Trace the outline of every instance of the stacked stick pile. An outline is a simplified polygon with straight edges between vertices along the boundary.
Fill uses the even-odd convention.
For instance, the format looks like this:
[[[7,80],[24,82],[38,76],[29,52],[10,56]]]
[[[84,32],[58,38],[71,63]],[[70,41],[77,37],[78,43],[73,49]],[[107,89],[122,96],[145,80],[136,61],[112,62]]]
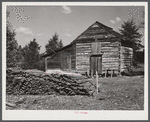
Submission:
[[[92,84],[86,83],[82,83],[81,81],[74,78],[70,76],[61,74],[49,74],[42,72],[30,72],[19,70],[15,70],[7,69],[6,86],[6,94],[21,95],[49,95],[53,94],[62,95],[91,95],[91,91],[93,90]]]

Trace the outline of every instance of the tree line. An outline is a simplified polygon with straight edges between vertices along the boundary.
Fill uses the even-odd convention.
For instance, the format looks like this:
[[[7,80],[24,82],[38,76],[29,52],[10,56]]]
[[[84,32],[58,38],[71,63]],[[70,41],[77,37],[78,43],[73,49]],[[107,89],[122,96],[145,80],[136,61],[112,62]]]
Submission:
[[[23,47],[20,45],[18,45],[16,38],[15,40],[16,33],[14,29],[12,27],[10,23],[7,23],[6,31],[7,31],[6,37],[7,35],[6,42],[6,61],[7,67],[19,67],[23,69],[32,69],[45,70],[45,66],[44,59],[41,59],[41,56],[44,54],[40,54],[40,49],[41,47],[37,42],[35,38],[33,38],[33,40],[28,43],[30,44],[28,44]],[[45,46],[46,52],[49,53],[55,50],[63,47],[63,45],[62,40],[59,40],[58,35],[56,32],[48,41],[48,42]]]

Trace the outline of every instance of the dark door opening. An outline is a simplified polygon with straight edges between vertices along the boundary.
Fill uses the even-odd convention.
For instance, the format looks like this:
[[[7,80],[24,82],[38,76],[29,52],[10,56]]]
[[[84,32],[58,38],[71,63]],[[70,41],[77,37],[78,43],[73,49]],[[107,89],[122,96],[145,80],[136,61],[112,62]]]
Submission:
[[[91,55],[90,60],[90,71],[92,72],[90,72],[92,76],[96,74],[96,70],[100,76],[101,73],[102,75],[102,54],[94,54],[96,55]]]

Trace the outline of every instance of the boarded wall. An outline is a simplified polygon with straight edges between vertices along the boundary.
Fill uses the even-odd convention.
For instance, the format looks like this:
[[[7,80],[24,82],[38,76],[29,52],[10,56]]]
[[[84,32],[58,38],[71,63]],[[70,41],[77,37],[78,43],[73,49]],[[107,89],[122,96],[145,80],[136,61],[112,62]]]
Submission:
[[[75,44],[71,46],[66,48],[67,49],[63,48],[65,49],[59,52],[54,56],[53,55],[46,58],[47,67],[47,71],[49,69],[54,69],[69,70],[75,70]]]
[[[46,60],[47,64],[47,70],[50,69],[60,69],[61,67],[61,55],[59,52],[58,55],[57,55],[53,58],[52,59],[53,56],[46,57],[48,58]]]

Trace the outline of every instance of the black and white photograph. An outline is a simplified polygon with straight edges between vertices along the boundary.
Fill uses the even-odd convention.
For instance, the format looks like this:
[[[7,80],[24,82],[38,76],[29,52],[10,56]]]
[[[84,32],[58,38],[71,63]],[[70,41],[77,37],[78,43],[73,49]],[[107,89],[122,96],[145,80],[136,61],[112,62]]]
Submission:
[[[3,98],[2,101],[2,111],[4,120],[147,120],[148,118],[148,2],[2,2],[2,56],[3,56],[2,63],[3,72],[2,91]]]

